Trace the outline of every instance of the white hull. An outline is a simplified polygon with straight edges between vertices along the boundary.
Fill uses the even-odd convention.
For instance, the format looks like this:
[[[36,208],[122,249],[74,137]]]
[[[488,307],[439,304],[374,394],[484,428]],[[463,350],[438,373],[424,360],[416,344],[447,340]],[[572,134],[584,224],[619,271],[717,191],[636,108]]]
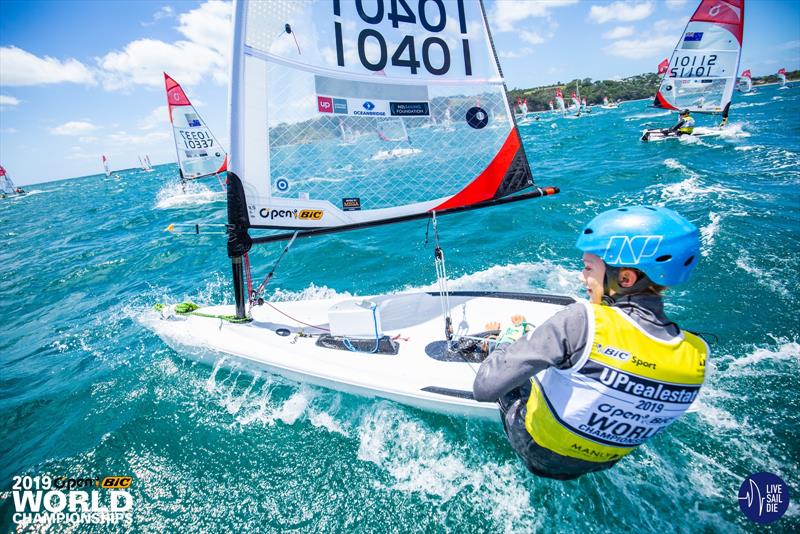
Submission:
[[[643,130],[641,140],[650,142],[679,139],[682,137],[704,137],[717,136],[721,135],[725,132],[725,128],[717,126],[718,127],[696,127],[691,135],[685,135],[679,136],[675,134],[667,135],[662,133],[661,129]]]
[[[328,333],[299,323],[328,327],[327,311],[332,305],[352,298],[273,303],[283,314],[267,305],[253,307],[251,323],[237,324],[195,315],[161,317],[153,315],[142,321],[174,349],[194,359],[212,360],[221,354],[232,355],[287,378],[366,397],[377,397],[444,414],[497,419],[498,411],[496,403],[476,402],[472,397],[472,386],[479,364],[477,359],[467,362],[456,354],[444,352],[444,325],[438,293],[411,293],[365,297],[377,304],[384,336],[396,338],[397,354],[358,352],[317,345],[319,334]],[[456,334],[473,335],[484,332],[486,322],[497,321],[507,323],[512,314],[523,314],[529,323],[538,325],[574,300],[568,297],[542,295],[475,292],[458,292],[450,294],[451,316]],[[203,308],[197,311],[209,314],[233,314],[233,305]],[[311,337],[297,337],[299,331],[315,335]],[[278,329],[288,330],[290,335],[278,335]]]

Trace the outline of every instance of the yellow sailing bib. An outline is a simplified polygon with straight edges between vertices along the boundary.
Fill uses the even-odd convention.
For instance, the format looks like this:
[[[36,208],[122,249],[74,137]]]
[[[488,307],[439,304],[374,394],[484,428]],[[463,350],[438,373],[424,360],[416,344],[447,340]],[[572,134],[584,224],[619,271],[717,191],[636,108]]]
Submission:
[[[699,337],[687,332],[667,341],[652,337],[619,308],[586,303],[590,330],[586,349],[578,362],[570,369],[547,368],[532,379],[532,391],[527,403],[526,428],[537,444],[558,454],[593,462],[605,462],[615,460],[625,455],[679,418],[696,398],[704,378],[708,346]]]

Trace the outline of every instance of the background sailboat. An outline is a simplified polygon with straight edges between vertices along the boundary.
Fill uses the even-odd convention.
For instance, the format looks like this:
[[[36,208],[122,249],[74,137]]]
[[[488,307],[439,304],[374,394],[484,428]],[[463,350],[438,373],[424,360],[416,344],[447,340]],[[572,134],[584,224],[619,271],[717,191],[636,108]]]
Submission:
[[[102,163],[104,170],[104,172],[106,177],[110,177],[112,173],[110,169],[108,157],[107,159],[106,155],[102,155]]]
[[[199,179],[209,176],[215,176],[224,190],[224,187],[220,174],[227,171],[227,154],[189,100],[181,86],[168,75],[164,73],[166,92],[169,114],[182,182]]]
[[[693,136],[719,135],[727,120],[731,101],[736,84],[742,45],[744,14],[744,0],[702,0],[687,25],[673,53],[654,100],[655,107],[673,110],[687,109],[694,113],[721,114],[723,118],[721,125],[715,128],[696,127]],[[675,134],[667,136],[662,130],[644,130],[642,140],[660,140],[666,137],[674,138]]]
[[[779,79],[780,85],[779,89],[788,89],[786,72],[785,68],[781,68],[777,73],[777,75]]]
[[[5,198],[14,195],[23,195],[27,193],[20,187],[16,186],[10,176],[2,165],[0,165],[0,198]]]

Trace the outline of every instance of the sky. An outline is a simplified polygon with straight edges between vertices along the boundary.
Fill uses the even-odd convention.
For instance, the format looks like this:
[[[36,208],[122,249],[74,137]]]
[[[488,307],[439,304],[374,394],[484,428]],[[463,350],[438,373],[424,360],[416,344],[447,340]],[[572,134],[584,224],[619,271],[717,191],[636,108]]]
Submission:
[[[227,88],[230,51],[231,3],[220,0],[196,1],[139,0],[135,2],[48,0],[2,0],[0,15],[0,162],[18,184],[29,184],[101,173],[101,154],[106,154],[115,170],[137,166],[139,155],[148,154],[155,165],[177,161],[166,109],[162,71],[166,71],[183,86],[191,100],[224,147],[228,145]],[[508,89],[547,85],[576,78],[615,79],[656,70],[657,64],[670,54],[699,0],[485,0],[485,7]],[[743,55],[740,70],[749,69],[756,76],[800,68],[800,2],[793,0],[746,0]]]

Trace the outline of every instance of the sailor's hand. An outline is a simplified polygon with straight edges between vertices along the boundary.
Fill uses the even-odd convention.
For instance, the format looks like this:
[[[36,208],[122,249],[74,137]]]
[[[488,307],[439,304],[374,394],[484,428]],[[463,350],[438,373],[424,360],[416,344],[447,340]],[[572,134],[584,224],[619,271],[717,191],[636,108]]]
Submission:
[[[514,326],[518,326],[526,322],[525,316],[520,314],[516,314],[511,317],[511,321]]]

